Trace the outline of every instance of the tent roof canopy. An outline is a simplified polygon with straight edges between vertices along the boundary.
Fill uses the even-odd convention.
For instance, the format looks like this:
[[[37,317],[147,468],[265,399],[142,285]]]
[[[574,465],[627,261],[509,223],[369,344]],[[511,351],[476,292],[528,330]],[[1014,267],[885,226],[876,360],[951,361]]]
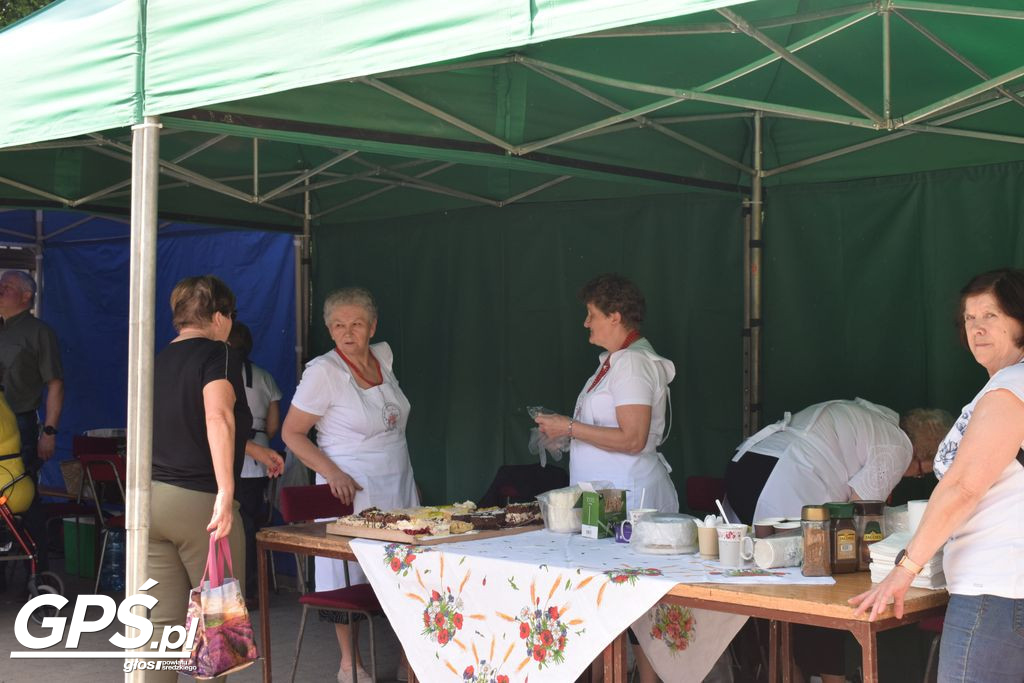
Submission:
[[[295,228],[307,212],[314,222],[339,223],[401,213],[419,213],[473,206],[670,192],[745,192],[755,171],[752,151],[756,116],[763,134],[762,179],[777,184],[891,175],[1024,159],[1024,14],[1016,0],[855,2],[851,0],[661,1],[551,0],[530,3],[493,0],[441,8],[414,0],[312,4],[291,0],[268,3],[147,2],[140,35],[126,33],[132,13],[118,0],[65,0],[0,33],[0,56],[56,29],[77,35],[91,16],[80,8],[96,6],[112,21],[72,47],[108,53],[83,55],[82,71],[71,70],[73,54],[47,52],[49,85],[23,56],[4,90],[17,93],[23,82],[35,84],[0,124],[0,199],[8,204],[62,206],[116,213],[127,211],[130,146],[123,126],[159,114],[163,129],[161,206],[183,219]],[[93,67],[106,75],[86,94],[80,86]],[[126,86],[119,75],[144,74]],[[39,115],[30,126],[21,110]],[[72,137],[48,140],[62,130]]]

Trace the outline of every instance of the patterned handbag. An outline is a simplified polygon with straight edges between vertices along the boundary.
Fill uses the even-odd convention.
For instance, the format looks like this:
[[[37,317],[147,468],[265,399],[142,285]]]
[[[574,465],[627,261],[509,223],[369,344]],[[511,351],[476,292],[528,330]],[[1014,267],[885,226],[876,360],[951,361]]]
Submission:
[[[229,544],[227,537],[216,540],[211,536],[207,563],[200,585],[190,591],[186,625],[186,630],[190,630],[194,619],[198,621],[195,642],[189,662],[194,667],[192,675],[198,679],[208,679],[236,672],[252,664],[259,657],[252,627],[238,580],[234,578]],[[225,562],[228,568],[226,578],[223,572]]]

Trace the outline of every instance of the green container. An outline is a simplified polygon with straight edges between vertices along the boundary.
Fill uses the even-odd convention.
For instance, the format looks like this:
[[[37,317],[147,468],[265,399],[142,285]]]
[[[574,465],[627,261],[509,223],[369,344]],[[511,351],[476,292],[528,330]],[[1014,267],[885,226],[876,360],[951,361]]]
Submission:
[[[65,570],[68,574],[86,578],[94,578],[96,570],[98,540],[96,521],[94,517],[86,517],[67,517],[63,519],[64,534]]]
[[[582,509],[582,521],[581,532],[582,536],[595,539],[606,538],[614,536],[613,525],[617,522],[625,521],[626,515],[626,491],[618,489],[606,489],[598,491],[583,491],[579,503]]]

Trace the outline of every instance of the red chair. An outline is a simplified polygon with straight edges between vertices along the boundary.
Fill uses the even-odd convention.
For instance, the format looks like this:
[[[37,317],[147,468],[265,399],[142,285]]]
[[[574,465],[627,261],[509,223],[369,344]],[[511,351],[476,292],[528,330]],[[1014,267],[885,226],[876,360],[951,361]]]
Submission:
[[[924,683],[934,683],[937,679],[937,671],[939,648],[944,622],[944,616],[938,616],[922,620],[918,625],[919,629],[924,632],[933,634],[928,657],[925,673],[923,679]]]
[[[110,531],[114,529],[124,530],[126,519],[124,512],[126,471],[125,460],[116,452],[117,440],[95,437],[75,436],[73,442],[73,454],[82,465],[85,482],[89,487],[95,506],[96,516],[102,530],[101,548],[94,592],[98,592],[102,569]],[[113,499],[116,509],[104,508],[104,502]]]
[[[725,500],[725,482],[724,478],[704,476],[688,476],[685,481],[686,500],[688,509],[692,512],[698,512],[708,514],[719,514],[715,500]]]
[[[304,575],[303,563],[296,557],[301,592],[299,601],[304,607],[296,644],[295,657],[291,671],[290,681],[294,682],[298,664],[307,616],[309,609],[323,610],[347,614],[352,624],[352,614],[359,614],[365,617],[369,625],[370,641],[371,675],[376,681],[375,643],[372,617],[383,613],[370,584],[349,585],[348,562],[345,562],[346,587],[327,591],[307,592],[308,583]],[[328,485],[285,487],[281,489],[280,510],[285,523],[307,522],[319,518],[344,516],[352,513],[352,506],[343,504],[332,494]],[[350,629],[350,638],[354,648],[354,634]]]

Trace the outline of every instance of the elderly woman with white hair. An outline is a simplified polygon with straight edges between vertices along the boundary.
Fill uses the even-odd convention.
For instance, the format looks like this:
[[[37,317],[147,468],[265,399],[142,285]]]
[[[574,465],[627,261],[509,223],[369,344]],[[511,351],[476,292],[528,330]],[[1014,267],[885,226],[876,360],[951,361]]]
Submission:
[[[282,439],[298,458],[317,473],[316,483],[329,485],[333,494],[343,503],[351,503],[356,511],[373,506],[384,510],[419,505],[405,435],[410,406],[392,369],[394,353],[386,342],[370,344],[377,326],[377,308],[370,291],[353,287],[332,292],[324,302],[324,320],[335,347],[307,364],[282,428]],[[336,623],[341,659],[338,681],[351,681],[353,667],[357,667],[357,681],[372,680],[359,661],[358,650],[350,645],[348,623]],[[316,590],[331,590],[346,586],[342,561],[316,557]],[[353,566],[350,570],[351,583],[366,583],[365,575]],[[314,425],[318,435],[316,445],[307,436]]]

